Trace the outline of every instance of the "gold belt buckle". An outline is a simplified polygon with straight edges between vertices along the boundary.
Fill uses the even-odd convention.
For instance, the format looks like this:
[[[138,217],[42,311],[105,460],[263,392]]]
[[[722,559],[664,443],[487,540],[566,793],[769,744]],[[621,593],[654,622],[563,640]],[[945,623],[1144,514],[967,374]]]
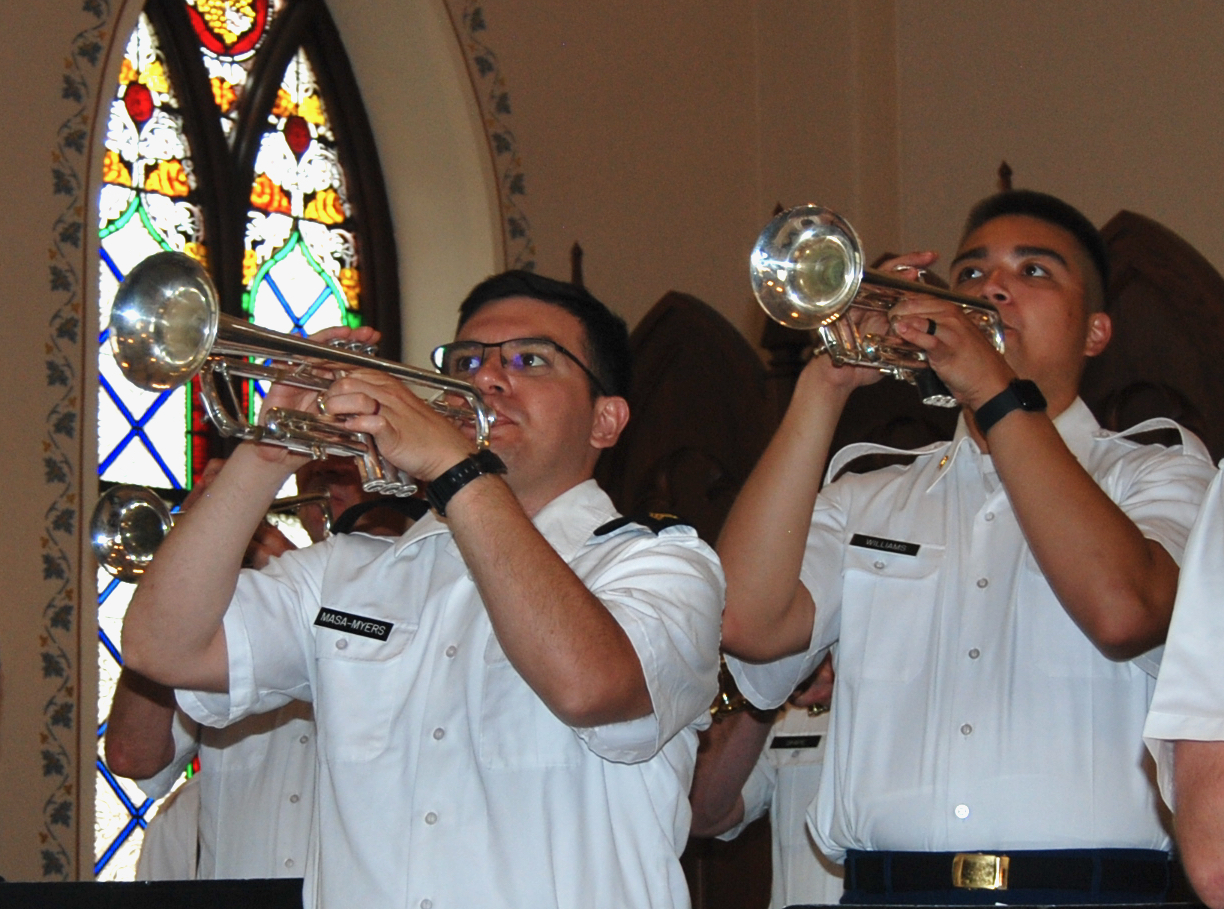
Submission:
[[[1008,890],[1008,879],[1009,857],[1005,855],[996,855],[976,853],[958,853],[953,857],[952,870],[952,883],[955,888],[970,889]]]

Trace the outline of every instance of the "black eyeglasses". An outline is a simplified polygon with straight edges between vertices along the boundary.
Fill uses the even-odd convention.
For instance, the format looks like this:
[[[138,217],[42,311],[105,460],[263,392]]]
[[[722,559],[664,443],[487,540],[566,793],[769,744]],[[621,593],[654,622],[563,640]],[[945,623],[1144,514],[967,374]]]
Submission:
[[[577,356],[559,344],[547,338],[518,338],[495,343],[487,343],[476,341],[463,341],[442,345],[434,349],[431,356],[433,364],[444,375],[464,379],[472,378],[483,364],[490,350],[500,349],[502,367],[513,374],[535,377],[547,376],[555,370],[558,354],[565,356],[583,371],[601,395],[608,395],[603,383]]]

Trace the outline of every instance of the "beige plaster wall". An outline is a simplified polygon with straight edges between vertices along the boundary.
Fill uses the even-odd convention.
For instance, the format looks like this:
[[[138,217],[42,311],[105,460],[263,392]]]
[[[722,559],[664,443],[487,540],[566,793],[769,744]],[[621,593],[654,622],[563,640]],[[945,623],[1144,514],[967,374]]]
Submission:
[[[528,202],[542,272],[567,277],[570,246],[577,240],[585,250],[584,269],[587,286],[634,323],[669,289],[683,290],[705,299],[755,337],[762,317],[749,291],[747,253],[776,205],[821,200],[870,226],[877,236],[895,237],[895,178],[890,5],[776,0],[713,3],[685,0],[663,4],[634,0],[612,5],[506,0],[489,4],[490,42],[499,50],[512,91],[528,181]],[[885,42],[884,56],[860,46],[863,35]],[[858,109],[871,110],[871,118],[855,118]]]
[[[1015,172],[1015,185],[1047,190],[1074,202],[1099,225],[1124,208],[1151,216],[1182,235],[1219,268],[1224,267],[1224,198],[1219,137],[1224,133],[1224,49],[1218,39],[1224,26],[1224,5],[1207,0],[1152,3],[1139,0],[1064,2],[1057,0],[908,0],[897,4],[899,133],[902,238],[906,246],[952,249],[964,213],[974,200],[993,190],[994,169],[1006,158]]]
[[[63,95],[73,71],[67,60],[73,36],[93,22],[76,4],[49,12],[41,3],[6,7],[4,28],[0,30],[0,71],[5,89],[0,95],[0,123],[4,123],[0,152],[0,340],[4,350],[6,387],[0,398],[0,456],[6,493],[3,545],[0,550],[0,815],[4,819],[0,845],[0,875],[10,879],[39,879],[47,869],[71,871],[78,845],[80,799],[90,799],[91,777],[81,773],[78,756],[94,722],[78,705],[82,677],[77,659],[81,638],[90,631],[77,620],[76,537],[79,482],[75,472],[81,460],[80,299],[73,287],[84,256],[56,227],[82,217],[69,177],[56,194],[53,167],[65,174],[80,162],[57,153],[59,129],[82,104]],[[69,626],[49,629],[48,613],[66,605],[71,609]],[[48,363],[65,372],[50,385]],[[60,290],[52,287],[52,267],[58,270]]]
[[[992,190],[999,159],[1010,160],[1018,183],[1064,194],[1100,222],[1124,206],[1155,216],[1224,265],[1216,143],[1221,130],[1221,7],[1207,0],[1172,3],[918,0],[684,0],[585,5],[555,0],[331,0],[380,143],[401,253],[408,358],[414,362],[450,332],[454,301],[464,288],[508,259],[503,201],[514,206],[528,229],[508,258],[528,256],[546,273],[567,276],[571,243],[584,244],[588,285],[634,323],[669,288],[703,296],[755,340],[763,320],[748,294],[747,251],[775,205],[821,200],[847,215],[863,234],[869,255],[918,245],[948,249],[968,203]],[[49,637],[47,611],[81,604],[80,512],[89,511],[93,412],[86,393],[92,345],[79,323],[91,292],[84,252],[61,227],[87,217],[81,189],[55,193],[55,169],[88,178],[90,143],[63,151],[64,125],[76,112],[89,121],[103,60],[80,57],[78,37],[93,27],[104,46],[122,6],[59,0],[6,6],[0,49],[4,141],[0,143],[0,341],[4,342],[8,388],[0,400],[0,457],[8,495],[0,574],[6,592],[0,622],[0,875],[13,879],[87,875],[92,853],[89,811],[94,717],[88,703],[93,641],[87,606]],[[487,142],[491,129],[510,130],[514,151],[500,156]],[[483,77],[470,66],[476,52],[495,54],[496,71]],[[50,725],[50,712],[66,704],[73,712],[66,726]],[[71,808],[63,823],[49,821],[48,804]],[[64,87],[80,76],[87,94],[74,100]],[[47,852],[68,858],[63,872],[45,860]],[[69,372],[57,385],[47,362]]]

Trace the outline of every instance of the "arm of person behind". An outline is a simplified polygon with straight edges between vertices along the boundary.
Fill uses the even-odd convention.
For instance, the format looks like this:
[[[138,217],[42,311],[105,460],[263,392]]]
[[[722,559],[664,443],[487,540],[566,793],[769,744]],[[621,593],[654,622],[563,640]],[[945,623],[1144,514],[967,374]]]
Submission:
[[[773,722],[772,716],[747,710],[741,710],[712,724],[701,736],[690,797],[692,812],[691,835],[698,837],[714,837],[760,815],[768,805],[768,795],[763,799],[755,799],[750,812],[744,798],[744,788],[759,760]]]
[[[177,752],[171,727],[177,707],[172,689],[152,681],[125,667],[118,680],[107,721],[104,743],[106,762],[112,772],[131,779],[142,780],[154,777],[170,764]]]
[[[759,817],[768,810],[777,784],[777,769],[764,757],[763,750],[771,729],[778,717],[776,711],[764,712],[745,708],[714,724],[702,735],[690,799],[693,812],[693,836],[716,836]],[[834,674],[832,657],[829,653],[810,678],[796,688],[789,700],[790,704],[802,709],[827,710],[833,694]]]
[[[1180,854],[1188,876],[1199,898],[1212,909],[1224,909],[1224,742],[1179,740],[1174,745],[1174,777],[1177,800],[1175,819],[1175,832]]]

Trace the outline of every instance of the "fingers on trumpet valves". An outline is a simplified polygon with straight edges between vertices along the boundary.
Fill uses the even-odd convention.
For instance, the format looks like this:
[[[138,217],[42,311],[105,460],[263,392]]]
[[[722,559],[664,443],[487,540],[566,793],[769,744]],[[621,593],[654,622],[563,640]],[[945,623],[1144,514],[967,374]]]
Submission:
[[[381,415],[382,403],[380,399],[364,391],[346,390],[336,382],[327,392],[321,393],[320,412],[332,416],[344,424],[356,417]]]

